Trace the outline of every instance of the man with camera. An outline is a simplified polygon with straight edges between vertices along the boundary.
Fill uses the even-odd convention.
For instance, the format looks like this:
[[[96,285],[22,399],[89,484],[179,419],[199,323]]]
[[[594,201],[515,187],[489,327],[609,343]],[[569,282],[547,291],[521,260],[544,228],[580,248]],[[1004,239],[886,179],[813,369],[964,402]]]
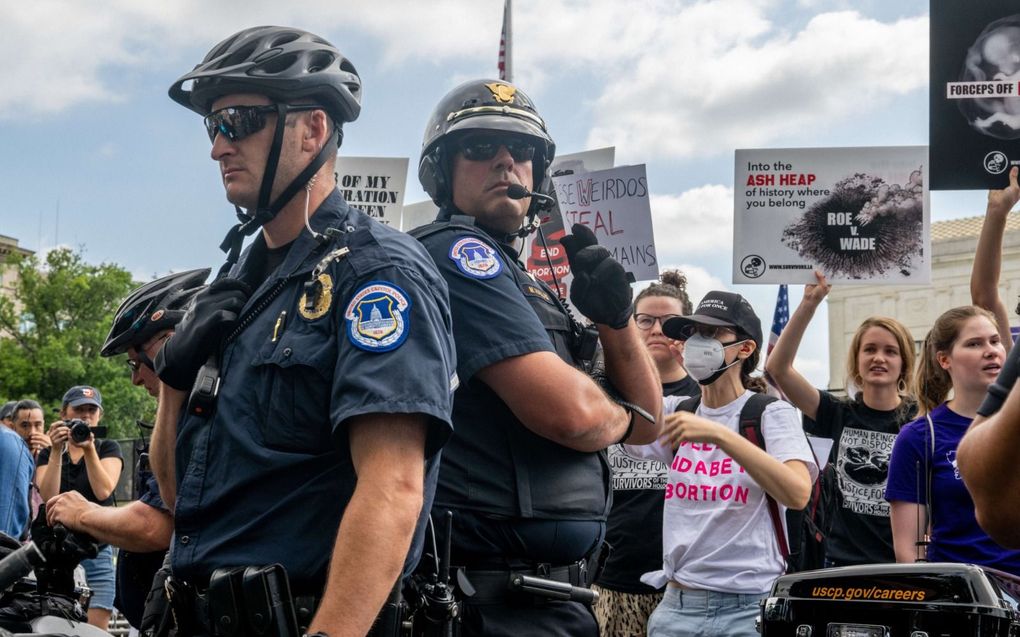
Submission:
[[[62,400],[61,419],[50,425],[49,435],[52,446],[41,451],[37,460],[36,481],[44,501],[66,491],[77,491],[89,501],[105,506],[113,505],[113,494],[123,466],[123,456],[116,442],[103,439],[105,432],[99,425],[102,415],[101,394],[92,386],[74,386],[67,391]],[[96,559],[83,561],[87,582],[93,593],[89,614],[89,623],[106,630],[113,604],[115,581],[111,546],[103,545]],[[51,458],[58,458],[58,462],[50,463]]]

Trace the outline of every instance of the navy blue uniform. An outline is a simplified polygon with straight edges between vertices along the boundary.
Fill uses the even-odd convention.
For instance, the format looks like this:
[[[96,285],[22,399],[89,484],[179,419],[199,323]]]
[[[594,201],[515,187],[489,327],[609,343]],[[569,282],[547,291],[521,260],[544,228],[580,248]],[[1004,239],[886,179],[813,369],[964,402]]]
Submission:
[[[426,502],[423,511],[427,512],[440,449],[450,434],[450,415],[455,363],[446,287],[418,242],[352,208],[334,191],[310,219],[316,232],[340,228],[344,234],[322,246],[304,231],[292,244],[283,263],[260,284],[240,316],[243,331],[226,345],[221,357],[221,388],[215,411],[210,419],[184,414],[178,426],[176,466],[178,484],[172,564],[174,575],[202,586],[215,568],[280,563],[286,567],[295,594],[321,594],[340,521],[356,483],[345,423],[354,416],[382,413],[422,414],[428,416]],[[248,279],[264,262],[265,244],[260,234],[231,275]],[[330,252],[336,255],[319,279],[321,293],[308,304],[302,298],[314,267]],[[412,567],[419,554],[423,526],[421,522],[406,566]]]
[[[511,357],[538,352],[553,352],[570,365],[579,366],[574,326],[561,303],[545,285],[531,277],[517,261],[517,253],[465,219],[443,210],[438,221],[443,223],[415,230],[448,283],[457,350],[457,372],[461,382],[454,399],[455,435],[445,449],[434,508],[438,512],[453,510],[452,564],[472,570],[527,569],[540,564],[563,567],[591,554],[603,536],[609,501],[609,471],[604,453],[584,453],[564,447],[527,429],[492,389],[476,377],[477,371]],[[464,626],[466,634],[571,634],[593,634],[596,625],[587,610],[577,604],[543,604],[539,609],[530,598],[517,608],[509,597],[506,604],[487,604],[485,608],[468,603]]]

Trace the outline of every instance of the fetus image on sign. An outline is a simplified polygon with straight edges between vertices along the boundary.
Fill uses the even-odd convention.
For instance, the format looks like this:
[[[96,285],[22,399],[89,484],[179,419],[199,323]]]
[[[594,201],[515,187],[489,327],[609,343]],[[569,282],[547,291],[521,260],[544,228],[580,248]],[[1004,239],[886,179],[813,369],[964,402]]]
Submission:
[[[994,21],[984,29],[967,52],[960,78],[961,82],[1007,82],[1015,84],[1020,80],[1020,13]],[[1011,96],[959,100],[959,107],[963,115],[974,129],[986,135],[1000,139],[1015,139],[1020,137],[1020,99],[1013,90]]]
[[[854,279],[884,277],[897,274],[907,277],[915,273],[922,255],[923,195],[923,172],[919,168],[910,173],[904,184],[890,183],[881,177],[858,172],[835,183],[828,195],[818,200],[798,219],[783,230],[782,244],[798,252],[803,260],[814,263],[831,277]]]

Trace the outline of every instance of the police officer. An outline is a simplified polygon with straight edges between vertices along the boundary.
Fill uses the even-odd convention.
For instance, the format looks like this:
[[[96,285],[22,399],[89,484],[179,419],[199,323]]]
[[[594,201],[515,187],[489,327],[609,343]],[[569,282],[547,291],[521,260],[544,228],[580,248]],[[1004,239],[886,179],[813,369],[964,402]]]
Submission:
[[[186,633],[205,634],[225,628],[212,626],[202,603],[218,603],[209,580],[239,567],[279,564],[285,567],[294,598],[319,598],[308,631],[327,635],[365,635],[399,576],[417,559],[418,549],[409,552],[422,512],[431,502],[427,481],[438,450],[449,436],[454,364],[446,286],[420,244],[347,205],[336,188],[334,165],[343,125],[359,115],[362,87],[353,65],[332,44],[309,32],[283,27],[257,27],[240,31],[214,47],[200,64],[175,82],[169,92],[173,100],[202,115],[229,201],[238,207],[240,219],[224,244],[233,259],[243,236],[261,230],[236,264],[201,293],[157,356],[156,367],[163,383],[152,459],[165,494],[175,505],[172,604],[192,591],[196,600]],[[247,607],[261,601],[244,596]],[[250,622],[266,619],[250,613]]]
[[[655,440],[662,411],[659,379],[632,319],[632,293],[624,271],[584,226],[575,226],[574,235],[564,241],[575,278],[570,299],[594,323],[604,348],[605,370],[621,401],[614,400],[580,368],[589,366],[595,339],[571,318],[557,294],[523,270],[514,241],[536,225],[533,220],[552,191],[549,169],[556,148],[543,120],[524,91],[506,82],[478,80],[458,86],[438,102],[425,133],[418,175],[424,188],[441,209],[436,223],[413,231],[426,247],[449,285],[461,384],[454,399],[455,436],[445,450],[434,512],[453,510],[452,563],[460,568],[460,594],[466,603],[463,628],[468,635],[596,635],[598,629],[589,609],[577,602],[551,600],[508,588],[512,572],[587,588],[595,570],[591,560],[603,537],[610,497],[605,447],[624,440],[638,444]]]
[[[47,501],[47,520],[50,525],[60,523],[72,530],[88,534],[101,543],[118,547],[115,605],[135,628],[140,627],[145,596],[169,546],[173,527],[172,515],[160,497],[154,475],[146,468],[142,468],[134,475],[139,498],[122,507],[103,507],[89,501],[76,491],[63,492]],[[152,359],[184,315],[186,308],[196,293],[203,289],[210,269],[199,269],[169,275],[140,286],[121,303],[101,352],[104,357],[126,354],[134,385],[143,385],[154,398],[158,395],[159,380],[154,371]]]

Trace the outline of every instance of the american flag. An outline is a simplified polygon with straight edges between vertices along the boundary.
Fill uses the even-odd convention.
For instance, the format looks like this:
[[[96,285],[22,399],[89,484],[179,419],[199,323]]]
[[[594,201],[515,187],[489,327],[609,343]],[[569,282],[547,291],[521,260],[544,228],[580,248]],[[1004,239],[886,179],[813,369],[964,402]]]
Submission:
[[[771,354],[782,332],[789,320],[790,312],[789,308],[788,289],[786,284],[779,285],[779,287],[772,325],[766,354],[766,358]],[[769,394],[785,400],[785,396],[767,372],[765,372],[765,378],[769,386]]]
[[[512,45],[511,0],[505,0],[503,20],[498,59],[499,79],[508,82],[512,82]]]

